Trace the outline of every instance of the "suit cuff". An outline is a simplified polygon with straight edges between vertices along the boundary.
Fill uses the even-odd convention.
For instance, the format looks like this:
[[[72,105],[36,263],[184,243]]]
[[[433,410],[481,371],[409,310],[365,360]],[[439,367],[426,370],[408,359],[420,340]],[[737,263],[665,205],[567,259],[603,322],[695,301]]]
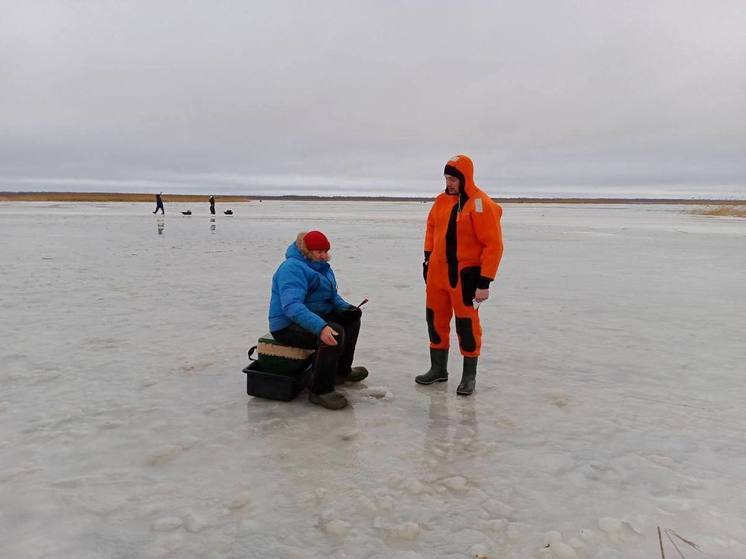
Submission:
[[[480,289],[489,289],[490,285],[490,284],[493,280],[493,278],[489,278],[484,276],[480,276],[478,281],[477,284],[477,288]]]

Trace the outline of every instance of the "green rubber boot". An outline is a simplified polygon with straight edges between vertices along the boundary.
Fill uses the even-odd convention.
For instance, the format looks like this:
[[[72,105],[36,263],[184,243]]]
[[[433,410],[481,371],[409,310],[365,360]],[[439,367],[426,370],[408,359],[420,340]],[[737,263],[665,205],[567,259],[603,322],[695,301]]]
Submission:
[[[448,349],[436,349],[430,348],[431,366],[427,372],[421,375],[415,376],[415,382],[424,385],[429,385],[438,382],[444,382],[448,380],[447,364],[448,358]]]
[[[475,382],[477,367],[478,357],[464,357],[462,378],[457,390],[457,394],[466,396],[472,394],[475,388]]]

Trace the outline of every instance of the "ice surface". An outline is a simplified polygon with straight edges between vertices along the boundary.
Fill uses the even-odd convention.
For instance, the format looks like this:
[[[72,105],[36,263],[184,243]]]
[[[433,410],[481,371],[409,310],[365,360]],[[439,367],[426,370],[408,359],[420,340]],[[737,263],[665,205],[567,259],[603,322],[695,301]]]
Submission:
[[[421,270],[424,203],[256,202],[232,205],[236,215],[209,217],[206,204],[191,206],[194,215],[185,218],[172,203],[165,217],[151,216],[152,204],[0,204],[0,325],[0,558],[263,557],[316,558],[531,558],[536,557],[645,558],[658,556],[657,526],[674,529],[714,558],[746,557],[746,391],[744,381],[746,314],[746,221],[697,217],[676,206],[507,205],[504,214],[505,258],[489,299],[480,309],[486,334],[475,393],[471,398],[456,397],[460,359],[451,351],[451,382],[423,388],[412,380],[429,366]],[[265,330],[270,277],[297,231],[311,228],[323,229],[332,241],[333,261],[343,296],[355,304],[367,297],[357,361],[372,372],[362,387],[345,386],[353,406],[336,413],[312,405],[302,396],[290,404],[250,398],[245,394],[246,351]],[[545,548],[548,532],[556,545]]]

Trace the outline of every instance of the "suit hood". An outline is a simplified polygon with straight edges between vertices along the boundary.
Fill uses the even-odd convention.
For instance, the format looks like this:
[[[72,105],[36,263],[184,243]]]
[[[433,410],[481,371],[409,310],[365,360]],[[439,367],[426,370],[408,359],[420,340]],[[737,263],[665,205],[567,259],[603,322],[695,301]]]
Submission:
[[[464,176],[464,184],[462,189],[462,193],[465,197],[470,198],[477,192],[478,188],[475,184],[473,179],[474,167],[472,160],[467,156],[463,154],[460,154],[453,157],[447,161],[446,165],[454,167]]]

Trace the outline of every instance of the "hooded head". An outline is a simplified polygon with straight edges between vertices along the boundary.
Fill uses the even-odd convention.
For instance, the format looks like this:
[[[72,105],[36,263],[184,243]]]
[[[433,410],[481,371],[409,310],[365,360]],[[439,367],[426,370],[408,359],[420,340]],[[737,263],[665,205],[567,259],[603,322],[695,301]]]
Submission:
[[[476,188],[473,179],[473,162],[467,155],[459,154],[448,160],[444,169],[444,174],[459,179],[460,183],[459,192],[469,198]]]

